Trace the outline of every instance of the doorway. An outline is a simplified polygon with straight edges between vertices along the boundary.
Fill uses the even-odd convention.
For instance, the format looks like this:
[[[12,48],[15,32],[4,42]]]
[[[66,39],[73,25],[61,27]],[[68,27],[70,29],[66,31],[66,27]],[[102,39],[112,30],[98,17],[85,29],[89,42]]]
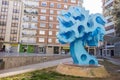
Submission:
[[[114,56],[114,50],[111,50],[111,56]]]
[[[54,54],[59,54],[59,47],[55,46],[57,47],[54,47]]]

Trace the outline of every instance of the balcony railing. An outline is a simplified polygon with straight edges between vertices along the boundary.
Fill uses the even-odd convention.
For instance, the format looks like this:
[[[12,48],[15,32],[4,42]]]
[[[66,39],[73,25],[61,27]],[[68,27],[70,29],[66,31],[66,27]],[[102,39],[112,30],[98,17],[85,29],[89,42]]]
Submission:
[[[23,25],[23,27],[22,25],[23,29],[37,29],[37,26],[33,25]]]
[[[22,36],[36,36],[36,33],[26,33],[22,32]]]
[[[33,22],[37,22],[38,20],[38,18],[32,18],[31,21]]]
[[[110,1],[106,2],[104,6],[106,7],[108,5],[114,1],[115,0],[108,0]]]
[[[36,11],[30,10],[24,10],[24,13],[31,14],[36,14],[37,16],[38,12],[36,9]]]
[[[21,40],[21,43],[36,43],[36,40]]]
[[[24,4],[26,7],[38,7],[39,6],[39,2],[38,1],[40,0],[35,0],[38,2],[29,1],[25,1]]]
[[[23,17],[23,20],[26,21],[30,21],[30,18],[28,17]]]

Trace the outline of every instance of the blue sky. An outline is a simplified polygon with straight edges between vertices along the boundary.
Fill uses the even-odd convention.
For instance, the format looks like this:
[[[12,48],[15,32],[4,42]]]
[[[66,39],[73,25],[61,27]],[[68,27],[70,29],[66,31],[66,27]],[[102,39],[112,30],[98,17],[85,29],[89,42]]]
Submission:
[[[102,13],[102,0],[84,0],[83,7],[85,7],[85,9],[90,11],[90,13]]]

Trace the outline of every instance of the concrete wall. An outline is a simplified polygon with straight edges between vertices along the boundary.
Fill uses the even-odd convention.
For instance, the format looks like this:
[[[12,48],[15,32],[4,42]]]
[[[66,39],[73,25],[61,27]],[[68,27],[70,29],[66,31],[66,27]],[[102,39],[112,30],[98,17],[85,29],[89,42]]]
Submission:
[[[55,56],[16,56],[6,57],[0,58],[1,59],[3,59],[4,63],[4,69],[6,69],[11,68],[18,67],[31,64],[39,63],[52,60],[64,58],[69,56],[65,56],[57,55]]]

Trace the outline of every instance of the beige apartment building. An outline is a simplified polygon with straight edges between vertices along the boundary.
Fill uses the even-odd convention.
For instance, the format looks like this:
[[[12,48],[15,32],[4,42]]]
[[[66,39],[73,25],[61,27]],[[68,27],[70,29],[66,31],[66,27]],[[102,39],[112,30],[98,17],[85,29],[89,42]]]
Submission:
[[[0,0],[0,38],[1,46],[5,45],[7,49],[9,46],[14,49],[13,50],[14,52],[18,52],[17,51],[22,53],[26,52],[31,53],[40,53],[57,54],[61,53],[61,50],[64,50],[66,53],[69,52],[69,45],[61,45],[56,37],[57,32],[58,33],[59,28],[58,24],[57,17],[60,13],[61,10],[66,10],[70,7],[68,6],[82,6],[83,0]]]
[[[21,13],[21,1],[19,0],[0,0],[0,50],[4,45],[7,51],[8,49],[8,48],[12,47],[11,49],[15,52],[17,52],[18,47],[19,35],[20,30],[18,29],[20,29]]]

